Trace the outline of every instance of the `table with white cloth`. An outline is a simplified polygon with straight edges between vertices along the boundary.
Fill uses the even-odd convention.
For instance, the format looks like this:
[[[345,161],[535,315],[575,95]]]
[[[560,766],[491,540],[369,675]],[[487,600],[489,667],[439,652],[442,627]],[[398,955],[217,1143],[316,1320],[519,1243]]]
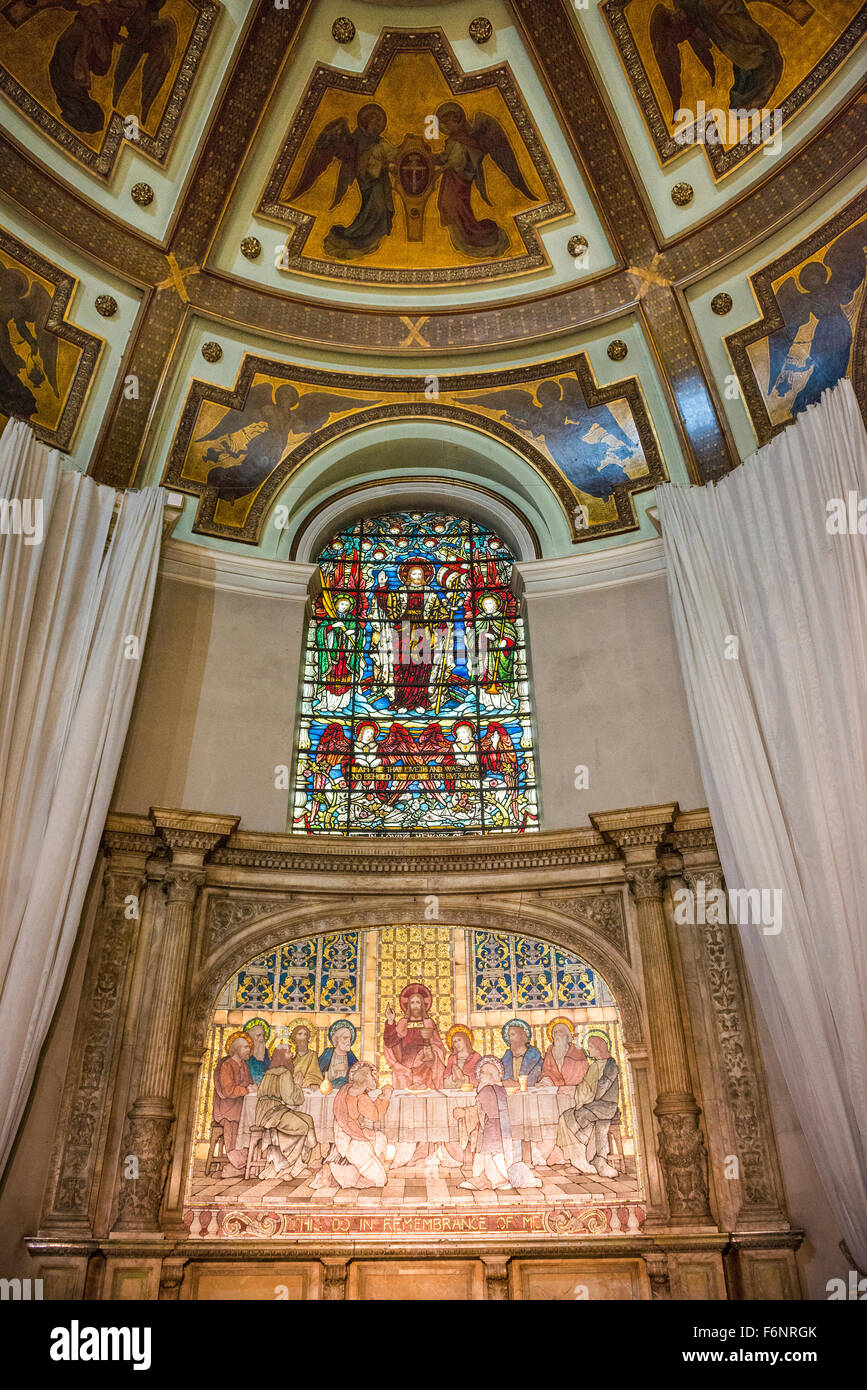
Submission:
[[[467,1128],[458,1121],[458,1112],[476,1104],[476,1091],[428,1091],[424,1092],[394,1091],[384,1119],[385,1136],[390,1144],[464,1142]],[[574,1106],[574,1086],[560,1088],[538,1087],[506,1093],[513,1139],[528,1143],[534,1141],[555,1142],[560,1114]],[[336,1091],[325,1094],[317,1089],[304,1092],[304,1102],[298,1109],[312,1117],[317,1141],[323,1145],[333,1140],[333,1109]],[[245,1149],[249,1146],[251,1129],[255,1124],[257,1094],[249,1094],[243,1099],[237,1139],[238,1148]]]
[[[308,1114],[313,1118],[315,1135],[318,1142],[324,1144],[330,1143],[333,1139],[333,1106],[335,1091],[324,1096],[318,1088],[311,1091],[305,1091],[303,1104],[297,1108],[302,1113]],[[243,1098],[237,1140],[237,1144],[240,1149],[247,1149],[250,1142],[252,1128],[255,1124],[255,1116],[258,1094],[248,1094]]]

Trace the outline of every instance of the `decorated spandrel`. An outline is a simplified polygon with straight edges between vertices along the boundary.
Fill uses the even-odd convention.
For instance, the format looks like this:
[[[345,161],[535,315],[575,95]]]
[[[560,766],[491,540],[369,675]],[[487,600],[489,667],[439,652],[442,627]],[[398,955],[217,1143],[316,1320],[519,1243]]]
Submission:
[[[340,531],[322,550],[319,561],[324,583],[309,626],[305,660],[292,829],[305,834],[420,835],[515,832],[538,828],[524,628],[510,584],[512,557],[502,539],[475,521],[449,514],[416,512],[367,517]]]

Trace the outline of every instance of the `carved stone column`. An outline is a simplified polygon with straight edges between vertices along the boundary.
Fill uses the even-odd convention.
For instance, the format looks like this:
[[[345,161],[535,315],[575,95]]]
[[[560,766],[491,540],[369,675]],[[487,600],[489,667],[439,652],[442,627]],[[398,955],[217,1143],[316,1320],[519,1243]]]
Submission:
[[[127,817],[121,830],[115,830],[110,816],[104,837],[105,859],[102,902],[93,932],[64,1092],[41,1229],[90,1232],[99,1177],[99,1157],[104,1140],[105,1114],[116,1071],[117,1052],[140,921],[139,907],[146,878],[146,863],[159,845],[149,818]]]
[[[122,1151],[116,1232],[158,1231],[160,1206],[171,1150],[171,1133],[174,1121],[173,1087],[183,1007],[185,981],[195,905],[205,879],[204,862],[206,855],[232,831],[239,818],[156,810],[151,813],[157,827],[173,854],[165,875],[167,905],[162,934],[153,968],[154,982],[150,1015],[146,1025],[146,1044],[137,1097],[129,1113]],[[135,1176],[125,1174],[126,1160],[135,1160]]]
[[[679,1226],[711,1223],[708,1195],[707,1154],[699,1122],[700,1110],[693,1093],[677,984],[663,906],[664,870],[657,860],[658,850],[678,808],[674,804],[591,816],[596,828],[619,847],[626,864],[626,876],[636,904],[657,1095],[654,1110],[660,1130],[659,1158],[666,1187],[671,1223]]]
[[[694,926],[707,1001],[706,1014],[713,1031],[718,1072],[729,1117],[739,1169],[737,1180],[740,1204],[735,1226],[738,1231],[788,1227],[776,1147],[767,1119],[769,1111],[748,992],[746,988],[737,927],[724,919],[728,913],[708,909]],[[709,813],[700,809],[677,817],[671,837],[682,860],[681,876],[697,902],[719,904],[724,883]]]

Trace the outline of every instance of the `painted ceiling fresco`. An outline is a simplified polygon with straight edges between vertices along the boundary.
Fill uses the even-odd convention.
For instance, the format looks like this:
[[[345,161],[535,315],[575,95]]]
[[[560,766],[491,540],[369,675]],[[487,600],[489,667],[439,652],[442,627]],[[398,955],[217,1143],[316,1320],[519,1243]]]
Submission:
[[[643,115],[662,161],[674,160],[705,129],[707,112],[720,111],[722,119],[713,121],[717,132],[701,142],[716,178],[731,172],[758,150],[760,122],[746,119],[747,113],[776,114],[782,126],[807,104],[863,37],[867,26],[867,12],[859,0],[609,0],[602,6]],[[744,113],[742,123],[731,119],[732,112]]]
[[[764,442],[843,377],[852,376],[861,401],[865,399],[865,278],[867,274],[867,195],[862,195],[830,222],[752,277],[753,290],[764,315],[760,322],[726,339],[758,436]]]
[[[257,542],[272,501],[296,468],[332,438],[380,421],[411,418],[452,419],[508,443],[544,477],[556,495],[575,535],[618,533],[638,526],[631,497],[667,476],[638,382],[634,379],[599,388],[585,355],[579,355],[534,368],[457,377],[381,378],[307,370],[246,356],[235,391],[229,392],[197,380],[191,387],[162,482],[200,497],[195,526],[201,533]]]
[[[855,199],[855,159],[867,143],[867,107],[852,81],[867,9],[852,0],[593,0],[585,12],[564,0],[496,0],[474,33],[461,4],[414,12],[425,24],[388,27],[373,3],[339,24],[319,0],[251,1],[229,15],[210,0],[0,0],[0,84],[13,133],[0,136],[4,173],[2,411],[21,414],[99,480],[121,487],[159,479],[197,499],[181,530],[200,542],[262,544],[270,511],[288,479],[327,444],[367,427],[413,419],[466,428],[470,454],[482,436],[532,468],[555,532],[578,545],[616,536],[647,537],[649,524],[634,499],[667,476],[707,483],[721,477],[846,372],[865,409],[863,207]],[[742,167],[756,146],[738,137],[704,147],[715,177],[740,169],[745,177],[713,185],[700,164],[694,188],[669,164],[681,150],[674,117],[704,104],[723,113],[765,109],[795,123],[797,139],[778,159]],[[116,302],[103,339],[69,321],[81,303],[102,313],[107,298]],[[148,169],[137,153],[159,163],[147,207],[130,196]],[[32,151],[22,138],[21,112],[34,125]],[[123,375],[106,381],[106,360],[123,364]],[[136,153],[117,167],[124,140]]]
[[[644,1223],[645,1208],[631,1079],[617,1004],[601,976],[574,953],[528,936],[428,923],[325,935],[286,943],[243,965],[221,992],[213,1018],[200,1087],[184,1219],[192,1238],[358,1235],[385,1238],[443,1233],[469,1238],[495,1231],[562,1235],[638,1232]]]
[[[64,152],[93,173],[106,177],[111,173],[125,138],[154,160],[164,163],[220,6],[208,0],[88,0],[71,4],[66,0],[2,0],[0,7],[0,89],[40,129],[57,142]]]
[[[323,65],[317,66],[294,118],[289,123],[290,134],[264,190],[258,213],[292,227],[279,268],[310,274],[380,284],[452,284],[521,272],[550,264],[534,228],[572,212],[507,64],[465,75],[441,32],[384,31],[363,74],[354,76]]]
[[[13,415],[30,421],[43,442],[61,448],[69,448],[103,347],[102,340],[65,321],[65,316],[77,283],[74,277],[58,269],[0,227],[0,427]]]

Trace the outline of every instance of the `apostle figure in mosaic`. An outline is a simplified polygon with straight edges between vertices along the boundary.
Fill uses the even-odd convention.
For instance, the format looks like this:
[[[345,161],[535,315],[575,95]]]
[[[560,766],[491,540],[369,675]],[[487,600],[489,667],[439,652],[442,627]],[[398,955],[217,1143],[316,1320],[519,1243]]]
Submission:
[[[432,709],[438,713],[448,685],[448,644],[436,629],[438,624],[450,624],[461,599],[452,597],[461,577],[459,571],[442,569],[439,577],[448,597],[441,596],[431,587],[436,573],[436,566],[424,559],[406,561],[398,565],[397,572],[404,589],[396,592],[390,588],[386,571],[380,572],[373,593],[379,612],[399,629],[395,645],[394,674],[394,696],[389,708],[420,713]],[[435,650],[440,655],[435,678],[434,667]]]
[[[522,1019],[514,1018],[503,1025],[502,1036],[507,1045],[507,1050],[503,1058],[504,1078],[507,1081],[517,1080],[524,1075],[528,1087],[536,1084],[541,1074],[542,1058],[540,1051],[532,1042],[532,1032],[530,1026]]]
[[[515,1156],[519,1149],[512,1137],[508,1097],[505,1089],[503,1064],[496,1057],[486,1056],[480,1059],[476,1071],[477,1105],[478,1123],[473,1136],[472,1176],[459,1184],[462,1188],[478,1191],[500,1190],[513,1187],[518,1188],[541,1187],[542,1183],[520,1157]]]
[[[391,1067],[397,1089],[440,1089],[444,1080],[446,1052],[435,1020],[430,1017],[432,995],[426,984],[410,983],[400,992],[399,1001],[402,1017],[398,1020],[392,1007],[388,1005],[385,1012],[384,1045],[386,1056]]]
[[[258,1090],[254,1125],[263,1129],[262,1152],[267,1161],[259,1176],[262,1180],[282,1176],[288,1179],[296,1176],[305,1168],[316,1142],[313,1118],[301,1109],[304,1102],[304,1092],[293,1076],[291,1055],[288,1047],[278,1046]]]
[[[467,1025],[455,1023],[446,1033],[446,1044],[451,1052],[446,1066],[443,1085],[448,1089],[454,1089],[474,1083],[480,1056],[475,1049],[473,1031]]]
[[[250,1072],[249,1061],[252,1051],[252,1044],[247,1032],[237,1031],[230,1035],[226,1042],[226,1053],[215,1069],[212,1114],[213,1122],[222,1126],[225,1151],[229,1161],[229,1167],[223,1170],[223,1176],[236,1176],[238,1168],[243,1171],[246,1155],[237,1148],[237,1138],[244,1096],[256,1093],[257,1088]]]
[[[573,1041],[574,1029],[568,1019],[558,1018],[550,1022],[546,1029],[550,1044],[545,1054],[538,1084],[557,1087],[576,1086],[582,1081],[589,1067],[589,1061],[583,1049],[575,1046]]]
[[[587,1034],[586,1047],[591,1059],[587,1072],[575,1091],[575,1106],[561,1115],[558,1127],[556,1146],[548,1161],[555,1164],[561,1159],[583,1173],[616,1178],[617,1172],[608,1162],[610,1125],[619,1111],[619,1070],[611,1054],[609,1038],[602,1030],[594,1029]]]
[[[306,1089],[311,1089],[319,1086],[323,1079],[316,1053],[310,1049],[311,1030],[308,1024],[298,1022],[290,1029],[289,1038],[294,1048],[294,1056],[292,1066],[293,1076],[297,1084]]]
[[[356,613],[357,598],[350,594],[335,594],[326,588],[321,595],[321,604],[327,616],[317,623],[315,636],[317,673],[317,687],[316,702],[320,709],[332,714],[346,709],[351,703],[354,682],[359,674],[365,626]]]
[[[383,1127],[393,1088],[385,1085],[375,1100],[371,1094],[377,1087],[372,1065],[364,1061],[353,1065],[347,1083],[335,1097],[333,1114],[334,1130],[334,1145],[320,1173],[310,1181],[314,1190],[336,1186],[347,1189],[383,1188],[387,1182],[386,1157],[386,1139]]]
[[[271,1054],[268,1048],[267,1043],[271,1033],[271,1027],[264,1019],[256,1018],[247,1022],[244,1026],[244,1030],[250,1039],[252,1051],[248,1063],[253,1082],[260,1083],[271,1062]]]
[[[318,1058],[318,1065],[323,1078],[327,1078],[333,1090],[346,1086],[350,1070],[359,1060],[351,1049],[357,1035],[357,1030],[349,1020],[341,1019],[332,1023],[327,1031],[330,1044]]]

